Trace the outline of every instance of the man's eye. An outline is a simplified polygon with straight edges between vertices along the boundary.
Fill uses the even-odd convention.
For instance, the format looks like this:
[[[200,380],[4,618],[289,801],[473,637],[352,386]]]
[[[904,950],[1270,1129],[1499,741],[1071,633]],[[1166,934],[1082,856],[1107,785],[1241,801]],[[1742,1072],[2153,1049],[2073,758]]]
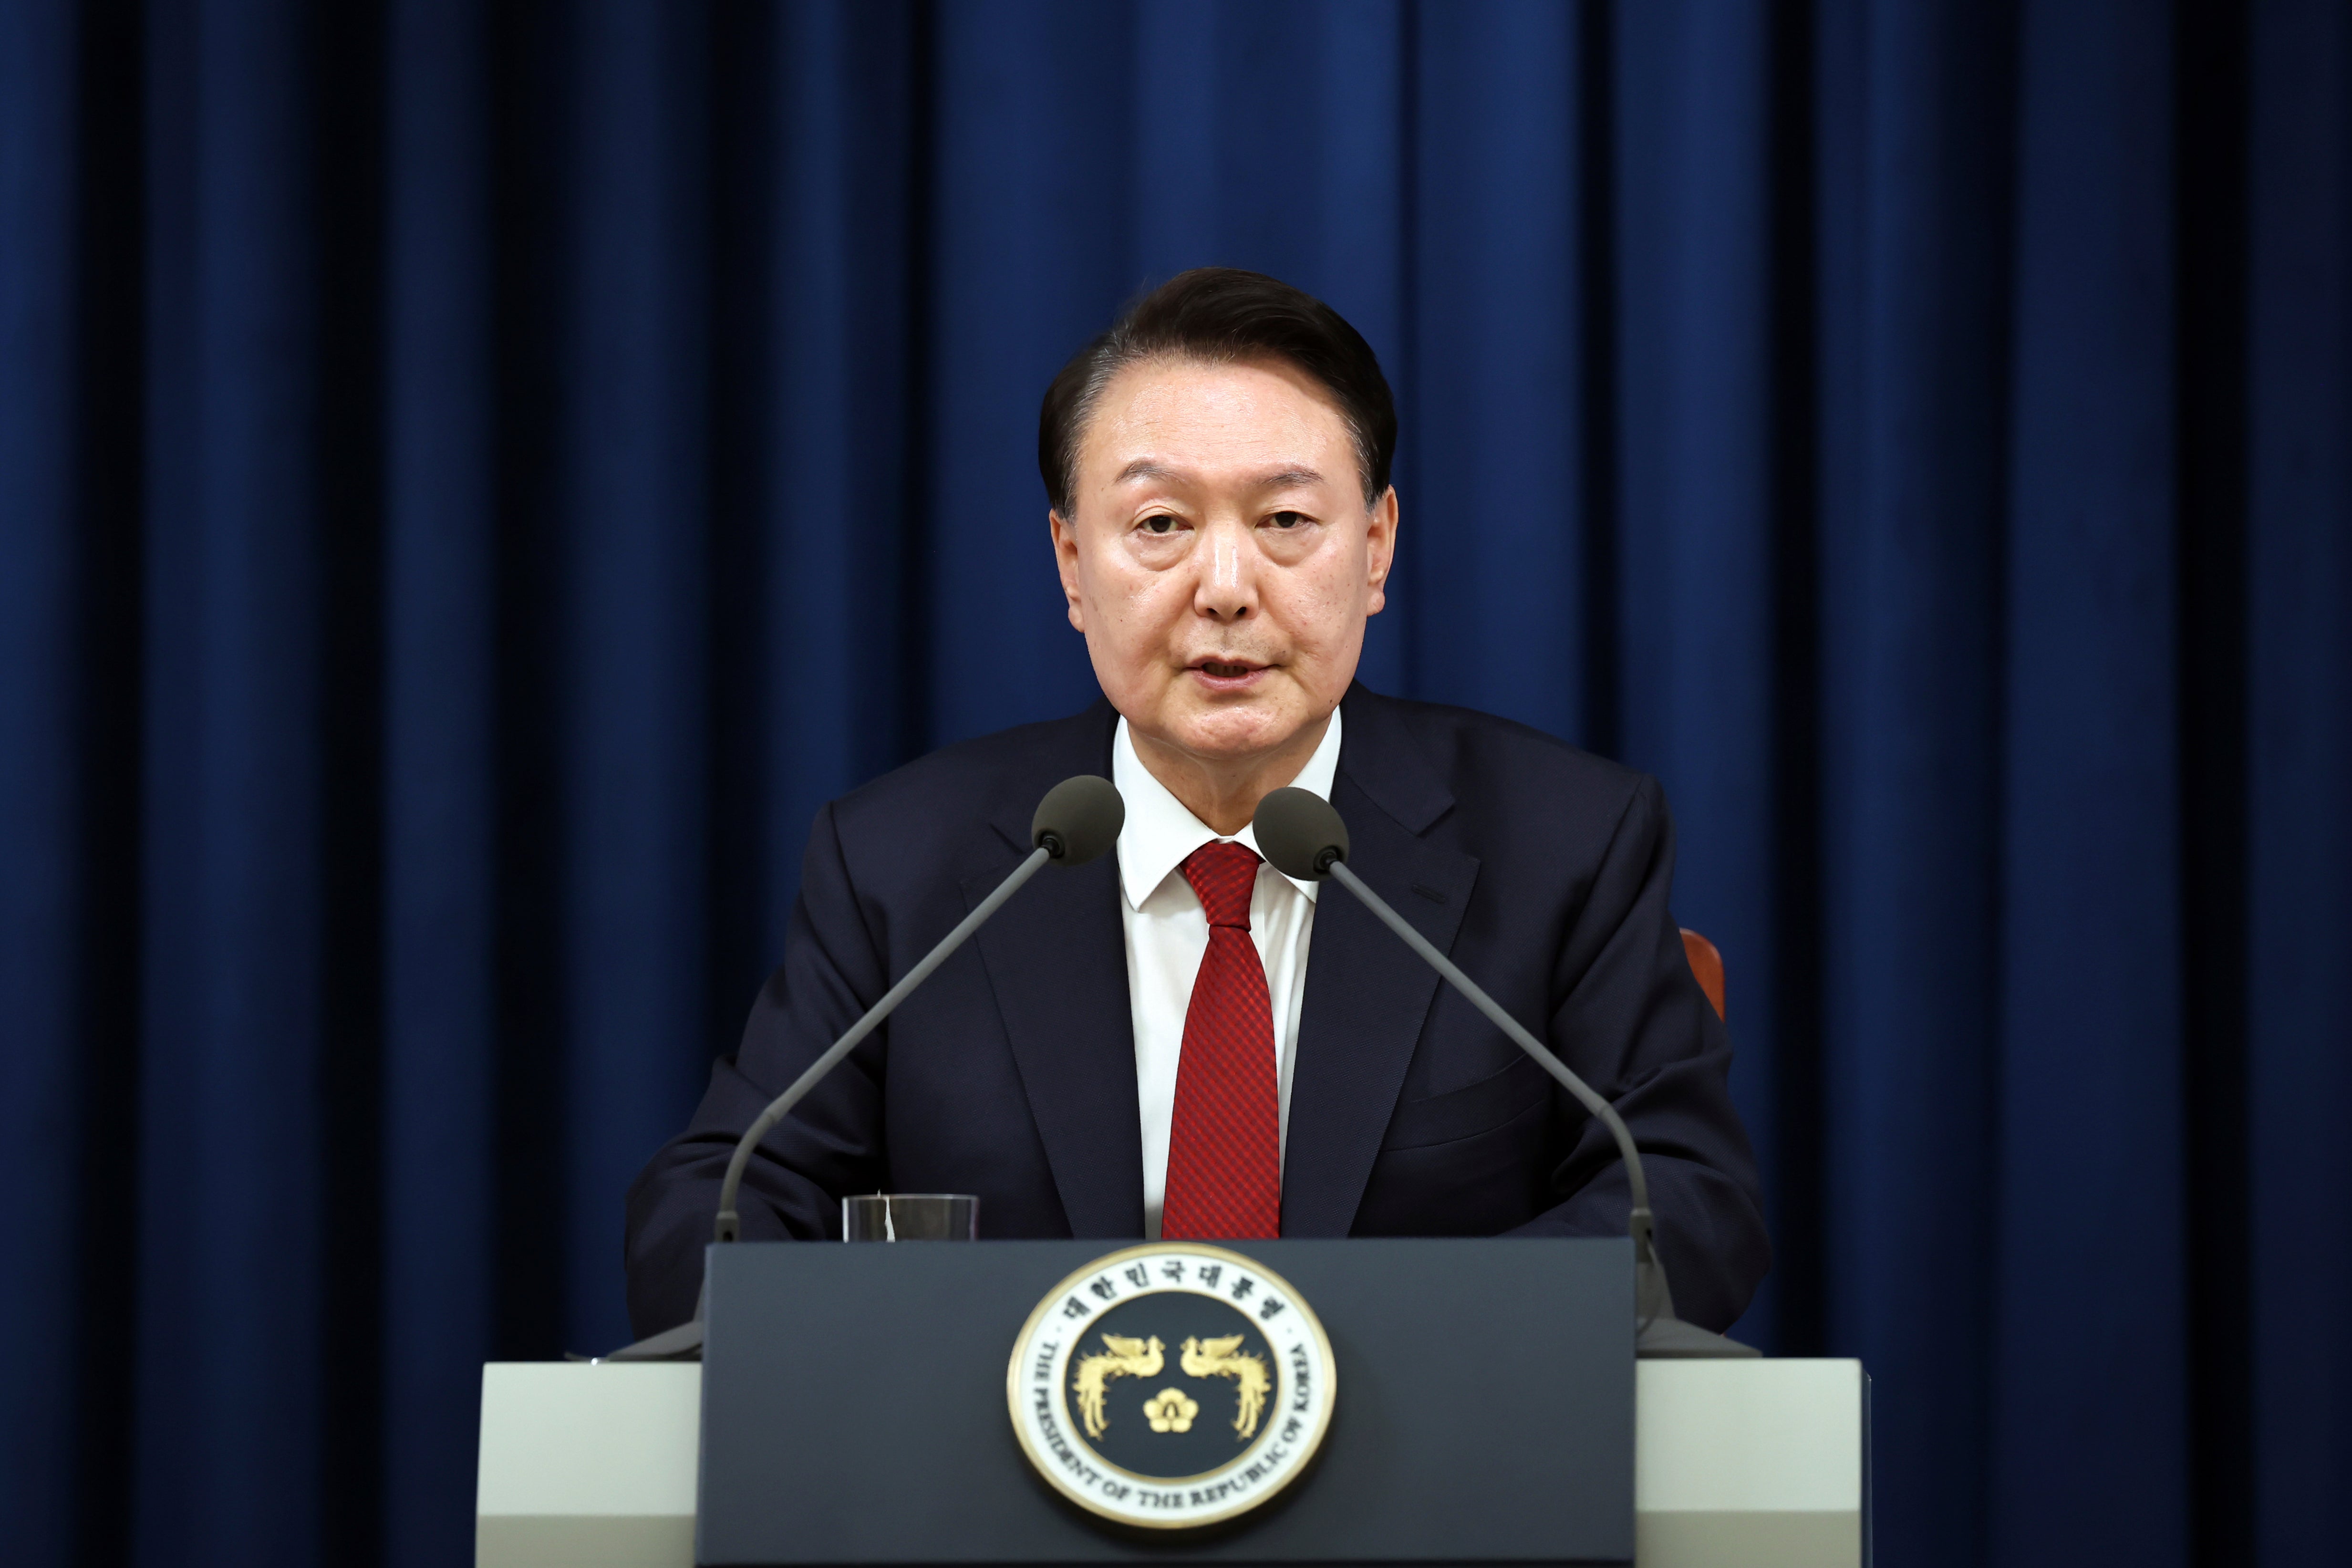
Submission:
[[[1174,531],[1177,526],[1177,520],[1166,514],[1154,514],[1145,519],[1140,525],[1145,531],[1154,534],[1164,535]]]
[[[1279,529],[1287,530],[1304,523],[1308,521],[1305,515],[1295,511],[1285,510],[1272,514],[1268,520],[1272,525]]]

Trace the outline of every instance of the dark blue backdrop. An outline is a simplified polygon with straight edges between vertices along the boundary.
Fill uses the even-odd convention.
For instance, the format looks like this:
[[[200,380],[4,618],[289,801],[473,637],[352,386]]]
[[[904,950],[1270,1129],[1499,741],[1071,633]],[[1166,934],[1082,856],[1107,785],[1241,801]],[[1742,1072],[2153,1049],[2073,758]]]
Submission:
[[[478,1363],[620,1342],[622,1186],[689,1107],[776,946],[815,804],[929,745],[1078,705],[1091,682],[1056,601],[1032,452],[1036,400],[1052,369],[1143,283],[1202,261],[1261,267],[1328,297],[1374,342],[1402,398],[1403,563],[1364,670],[1376,688],[1508,712],[1662,775],[1683,828],[1678,912],[1727,953],[1738,1094],[1767,1163],[1781,1265],[1741,1331],[1778,1350],[1864,1355],[1875,1373],[1881,1547],[1904,1564],[2336,1563],[2351,1529],[2352,1063],[2341,1004],[2352,904],[2352,14],[2336,0],[1790,0],[1784,4],[740,4],[0,0],[0,1525],[11,1563],[452,1563],[467,1557]]]

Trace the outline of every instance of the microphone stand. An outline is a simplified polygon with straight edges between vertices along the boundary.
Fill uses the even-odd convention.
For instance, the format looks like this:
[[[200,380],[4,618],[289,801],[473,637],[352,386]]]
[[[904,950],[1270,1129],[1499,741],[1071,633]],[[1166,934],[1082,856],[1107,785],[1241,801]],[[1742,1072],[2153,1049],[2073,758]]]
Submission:
[[[741,1183],[755,1147],[799,1102],[1035,873],[1055,858],[1052,850],[1041,844],[998,887],[765,1109],[738,1140],[722,1183],[713,1239],[717,1245],[739,1241],[741,1225],[737,1207]],[[597,1358],[605,1361],[699,1360],[708,1280],[693,1318],[685,1323]]]
[[[1317,859],[1329,857],[1325,874],[1343,886],[1584,1106],[1611,1132],[1627,1173],[1633,1200],[1628,1227],[1635,1248],[1636,1355],[1643,1358],[1729,1358],[1759,1356],[1759,1351],[1679,1319],[1675,1314],[1668,1281],[1656,1251],[1645,1172],[1629,1131],[1614,1107],[1594,1090],[1348,868],[1343,858],[1328,848]]]
[[[1002,883],[787,1089],[773,1100],[738,1141],[722,1184],[714,1231],[714,1243],[731,1243],[740,1239],[740,1218],[736,1207],[741,1182],[754,1148],[810,1090],[878,1026],[1038,870],[1055,858],[1052,850],[1040,845]]]
[[[740,1238],[740,1189],[754,1150],[765,1136],[829,1073],[1048,862],[1075,866],[1095,858],[1114,846],[1123,820],[1124,805],[1108,780],[1080,774],[1055,786],[1041,803],[1031,832],[1035,847],[1001,883],[765,1109],[738,1140],[723,1179],[714,1228],[714,1244],[733,1244]],[[592,1360],[624,1362],[700,1359],[709,1281],[707,1273],[692,1320]]]

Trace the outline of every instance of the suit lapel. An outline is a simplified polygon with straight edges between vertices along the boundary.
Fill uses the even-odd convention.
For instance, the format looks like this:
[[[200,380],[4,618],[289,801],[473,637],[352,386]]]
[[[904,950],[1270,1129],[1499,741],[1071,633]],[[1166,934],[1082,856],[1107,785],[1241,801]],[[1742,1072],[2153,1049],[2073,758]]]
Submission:
[[[1046,866],[976,938],[1047,1161],[1074,1237],[1137,1237],[1142,1229],[1141,1147],[1131,1015],[1115,853],[1074,869]],[[1109,773],[1109,737],[1116,720],[1106,702],[1087,714],[1075,748],[1042,748],[1035,775],[1017,781],[990,818],[1015,855],[960,880],[968,910],[985,898],[1028,848],[1028,825],[1036,802],[1052,784],[1076,773]]]
[[[1343,887],[1327,882],[1317,901],[1293,1079],[1282,1202],[1282,1233],[1286,1237],[1343,1237],[1349,1232],[1440,981]],[[1427,842],[1418,835],[1452,807],[1453,801],[1385,703],[1360,687],[1351,691],[1345,710],[1346,733],[1332,801],[1350,830],[1349,867],[1441,951],[1450,951],[1479,869],[1475,858]]]

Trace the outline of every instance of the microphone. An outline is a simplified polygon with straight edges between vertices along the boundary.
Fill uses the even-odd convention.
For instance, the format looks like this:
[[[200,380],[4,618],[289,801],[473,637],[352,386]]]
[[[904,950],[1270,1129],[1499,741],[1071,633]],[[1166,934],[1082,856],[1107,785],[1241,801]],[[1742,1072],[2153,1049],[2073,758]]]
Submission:
[[[1077,866],[1097,858],[1115,846],[1124,821],[1124,801],[1109,780],[1095,775],[1076,775],[1055,785],[1042,800],[1032,820],[1033,851],[995,889],[761,1112],[738,1141],[722,1182],[714,1229],[716,1244],[738,1242],[741,1227],[737,1205],[742,1180],[756,1145],[829,1073],[1045,865]],[[702,1338],[703,1304],[698,1301],[694,1320],[602,1357],[610,1361],[698,1359]]]
[[[1635,1248],[1636,1355],[1645,1358],[1752,1357],[1760,1352],[1678,1319],[1662,1261],[1657,1255],[1644,1167],[1629,1131],[1616,1110],[1348,868],[1349,837],[1344,822],[1328,801],[1296,787],[1273,790],[1258,805],[1253,824],[1255,845],[1269,862],[1286,875],[1300,880],[1336,879],[1568,1091],[1610,1131],[1628,1174],[1633,1204],[1628,1227]]]

